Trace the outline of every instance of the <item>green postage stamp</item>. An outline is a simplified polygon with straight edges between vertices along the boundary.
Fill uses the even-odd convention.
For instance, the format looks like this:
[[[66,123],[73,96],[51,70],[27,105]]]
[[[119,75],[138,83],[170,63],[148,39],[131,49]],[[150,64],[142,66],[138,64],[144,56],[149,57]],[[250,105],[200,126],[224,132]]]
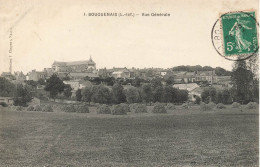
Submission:
[[[228,13],[221,16],[221,21],[220,22],[222,30],[222,36],[223,48],[224,56],[235,56],[242,57],[251,55],[257,52],[258,50],[258,31],[257,29],[258,27],[256,19],[256,13],[253,11],[249,12],[238,12]]]

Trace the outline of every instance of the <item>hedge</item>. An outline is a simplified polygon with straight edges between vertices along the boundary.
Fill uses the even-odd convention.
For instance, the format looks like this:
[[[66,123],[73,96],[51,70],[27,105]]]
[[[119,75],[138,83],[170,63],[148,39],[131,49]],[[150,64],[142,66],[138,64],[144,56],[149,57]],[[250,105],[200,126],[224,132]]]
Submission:
[[[111,114],[111,111],[108,105],[104,104],[100,106],[99,106],[97,110],[97,114]]]
[[[138,104],[137,106],[136,104],[136,108],[134,112],[137,113],[147,113],[147,109],[146,105],[142,104]]]
[[[114,105],[112,108],[112,113],[111,111],[112,115],[126,115],[127,113],[126,109],[125,111],[124,108],[121,106],[123,105]]]

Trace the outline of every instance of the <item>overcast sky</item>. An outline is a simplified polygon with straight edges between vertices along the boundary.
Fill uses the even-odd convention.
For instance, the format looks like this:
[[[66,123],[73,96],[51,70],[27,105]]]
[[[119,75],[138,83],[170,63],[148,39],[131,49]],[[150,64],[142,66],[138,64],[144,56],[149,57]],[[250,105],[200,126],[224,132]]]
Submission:
[[[215,50],[211,41],[211,30],[220,13],[225,13],[231,11],[254,9],[258,10],[258,0],[252,0],[237,1],[229,0],[156,0],[147,1],[133,0],[129,1],[121,0],[99,0],[95,1],[71,0],[57,0],[59,1],[47,0],[38,1],[10,0],[11,1],[0,0],[0,67],[0,72],[9,71],[9,55],[13,56],[13,71],[22,71],[26,73],[32,69],[41,70],[47,67],[51,67],[54,60],[61,61],[68,61],[87,60],[91,56],[96,63],[98,68],[127,67],[145,68],[152,67],[170,68],[174,66],[185,65],[206,65],[214,67],[219,66],[229,70],[232,70],[232,62],[221,57]],[[84,12],[113,12],[120,13],[132,12],[140,15],[135,17],[94,17],[84,16]],[[144,17],[140,16],[142,13],[169,13],[171,17]],[[10,40],[12,40],[12,53],[9,53],[10,47]],[[12,34],[10,34],[10,27],[12,27]]]

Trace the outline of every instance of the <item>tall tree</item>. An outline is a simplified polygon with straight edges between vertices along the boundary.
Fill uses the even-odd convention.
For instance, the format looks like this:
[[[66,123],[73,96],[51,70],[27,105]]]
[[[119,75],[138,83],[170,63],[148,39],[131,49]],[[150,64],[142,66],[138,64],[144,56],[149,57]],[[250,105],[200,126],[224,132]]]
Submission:
[[[72,89],[70,85],[66,84],[64,87],[64,95],[65,97],[70,98],[72,94]]]
[[[25,85],[24,87],[22,84],[18,84],[16,88],[16,90],[14,98],[14,105],[17,106],[27,106],[27,103],[31,101],[32,97],[31,90],[28,86]]]
[[[112,97],[114,102],[118,104],[121,103],[126,102],[126,98],[124,93],[123,90],[124,89],[122,85],[119,83],[115,83],[112,88]]]
[[[126,99],[128,103],[136,103],[140,102],[140,95],[138,89],[136,87],[133,87],[129,88],[126,92]]]
[[[3,77],[0,77],[0,96],[5,96],[10,97],[14,96],[15,92],[15,85],[10,82],[10,81]]]
[[[151,84],[143,84],[141,93],[142,97],[142,98],[145,102],[146,104],[151,102],[153,97],[152,92]]]
[[[81,92],[82,92],[82,101],[90,103],[92,98],[93,93],[92,88],[93,87],[87,86],[89,87],[85,87]],[[97,87],[95,86],[94,86],[95,88]]]
[[[235,63],[232,73],[231,77],[233,88],[232,86],[233,96],[234,101],[242,103],[246,103],[253,100],[253,94],[252,89],[254,85],[253,81],[254,81],[253,77],[253,73],[249,70],[247,68],[246,62],[244,61],[239,61]]]
[[[77,101],[81,101],[82,100],[82,96],[81,89],[79,89],[75,92],[76,96],[76,99]]]

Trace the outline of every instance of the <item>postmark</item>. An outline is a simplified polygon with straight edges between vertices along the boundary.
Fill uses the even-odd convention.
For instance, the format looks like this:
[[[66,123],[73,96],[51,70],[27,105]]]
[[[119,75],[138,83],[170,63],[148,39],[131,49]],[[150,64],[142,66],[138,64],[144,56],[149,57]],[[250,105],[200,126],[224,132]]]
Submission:
[[[249,58],[257,54],[259,48],[258,39],[258,24],[256,20],[256,15],[255,11],[242,12],[241,11],[237,12],[233,12],[222,14],[219,19],[215,23],[211,33],[212,43],[217,52],[223,57],[229,60],[237,61],[240,60],[244,60]]]

